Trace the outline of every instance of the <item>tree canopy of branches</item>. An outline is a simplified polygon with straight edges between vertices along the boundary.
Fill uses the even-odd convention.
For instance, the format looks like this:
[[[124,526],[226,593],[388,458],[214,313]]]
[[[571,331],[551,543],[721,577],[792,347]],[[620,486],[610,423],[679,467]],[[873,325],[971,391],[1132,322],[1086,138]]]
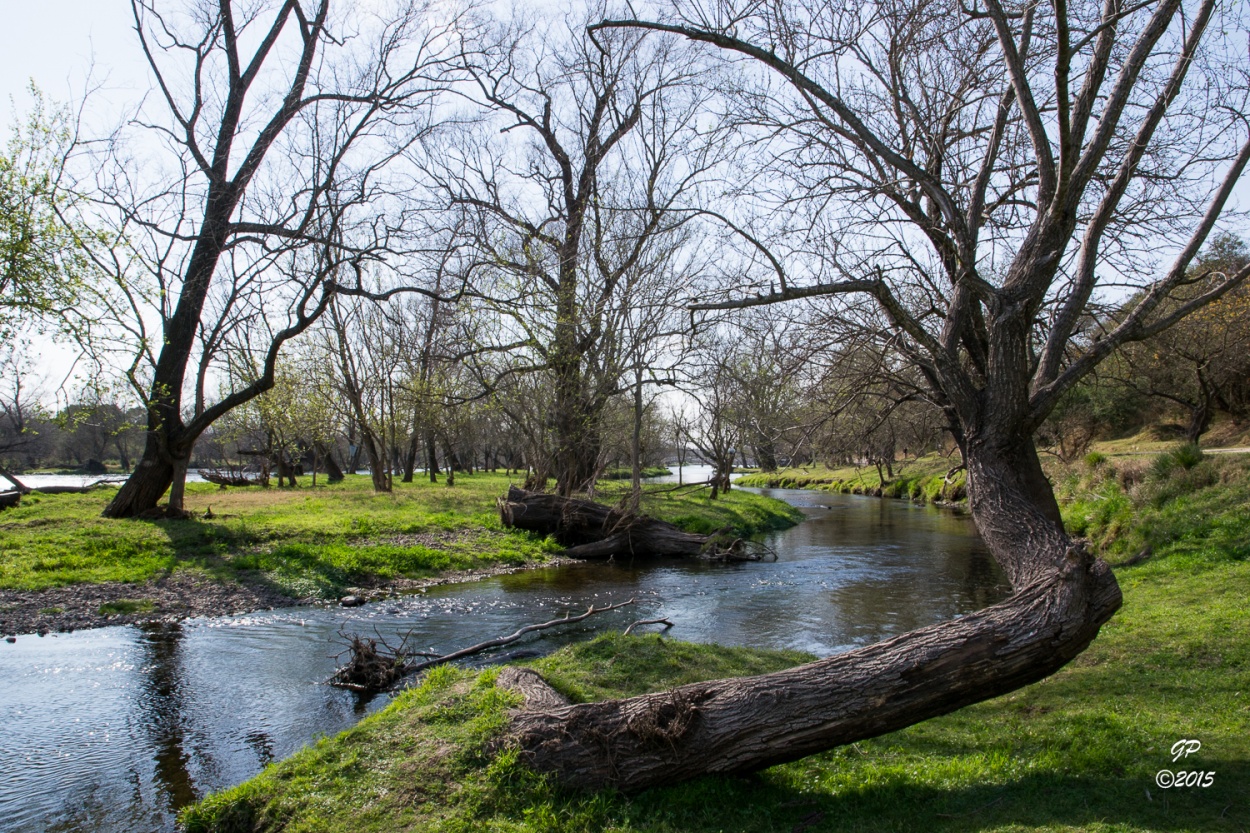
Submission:
[[[525,349],[533,356],[528,371],[548,374],[553,387],[551,465],[561,495],[593,485],[601,461],[601,415],[637,355],[639,340],[656,331],[635,320],[642,311],[665,314],[673,308],[655,300],[681,285],[680,234],[691,213],[677,210],[713,164],[711,150],[701,148],[695,122],[698,99],[692,92],[690,67],[681,50],[632,33],[602,32],[592,37],[576,25],[567,37],[551,36],[546,21],[528,27],[520,23],[503,30],[466,65],[472,98],[488,111],[487,124],[499,127],[503,138],[489,140],[478,126],[447,141],[428,175],[439,181],[449,203],[462,211],[463,270],[480,301],[504,320],[498,336],[487,345],[498,351]]]
[[[70,114],[64,109],[50,108],[38,90],[32,86],[33,107],[22,123],[14,127],[4,152],[0,152],[0,340],[11,341],[22,325],[37,325],[42,317],[62,311],[72,305],[91,265],[80,254],[79,238],[90,234],[83,225],[71,222],[69,208],[80,199],[67,180],[66,165],[76,140]]]
[[[900,348],[923,374],[965,455],[972,517],[1015,590],[1010,598],[981,612],[779,674],[694,685],[656,695],[520,713],[512,732],[527,759],[571,785],[636,789],[706,773],[751,770],[911,724],[1041,679],[1081,652],[1122,602],[1109,567],[1066,534],[1034,446],[1034,432],[1066,392],[1116,349],[1166,329],[1241,284],[1250,266],[1223,275],[1192,297],[1170,306],[1250,159],[1246,72],[1230,34],[1237,26],[1210,0],[1005,5],[1001,0],[737,3],[681,4],[668,20],[606,20],[594,30],[641,29],[688,38],[742,64],[741,122],[767,137],[766,177],[753,170],[755,187],[804,223],[790,253],[772,243],[772,273],[695,307],[711,313],[821,296],[871,299],[872,314],[849,302],[844,310],[869,330],[901,334]],[[1082,333],[1103,287],[1135,282],[1141,298],[1112,330]],[[1173,252],[1161,269],[1153,261],[1160,250]]]
[[[1244,284],[1169,329],[1124,351],[1122,360],[1116,363],[1118,382],[1143,395],[1156,397],[1180,409],[1185,415],[1185,438],[1195,444],[1210,425],[1217,408],[1242,418],[1250,411],[1250,294]],[[1250,255],[1241,241],[1227,237],[1219,239],[1192,269],[1193,281],[1168,303],[1173,307],[1204,293],[1250,263]]]

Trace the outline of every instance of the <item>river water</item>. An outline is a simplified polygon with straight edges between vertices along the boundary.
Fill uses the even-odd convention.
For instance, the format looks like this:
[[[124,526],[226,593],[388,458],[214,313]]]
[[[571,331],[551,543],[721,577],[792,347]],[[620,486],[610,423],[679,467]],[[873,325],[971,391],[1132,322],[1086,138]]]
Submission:
[[[298,608],[149,627],[114,627],[0,643],[0,828],[6,831],[172,831],[177,809],[215,790],[238,783],[321,735],[339,732],[388,702],[385,696],[366,701],[323,684],[334,669],[340,631],[373,632],[392,637],[412,631],[422,648],[445,651],[511,632],[522,625],[633,597],[637,604],[518,646],[543,651],[605,629],[619,629],[637,619],[665,616],[673,621],[672,638],[833,654],[983,607],[1006,596],[1006,583],[966,517],[904,502],[794,490],[764,490],[803,508],[807,521],[765,539],[780,557],[774,562],[715,565],[675,562],[575,566],[526,572],[469,584],[451,585],[357,609]]]

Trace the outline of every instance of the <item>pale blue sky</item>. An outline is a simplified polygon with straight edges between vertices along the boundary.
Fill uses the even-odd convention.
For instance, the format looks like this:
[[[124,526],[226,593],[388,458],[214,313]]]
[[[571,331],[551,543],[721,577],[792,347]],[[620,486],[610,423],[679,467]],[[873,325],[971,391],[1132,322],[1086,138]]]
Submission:
[[[138,100],[149,86],[146,70],[133,29],[129,3],[125,0],[0,0],[0,122],[6,135],[13,116],[10,96],[21,114],[28,108],[27,85],[32,77],[49,98],[62,102],[80,100],[90,80],[104,87],[92,95],[92,113],[103,118]]]

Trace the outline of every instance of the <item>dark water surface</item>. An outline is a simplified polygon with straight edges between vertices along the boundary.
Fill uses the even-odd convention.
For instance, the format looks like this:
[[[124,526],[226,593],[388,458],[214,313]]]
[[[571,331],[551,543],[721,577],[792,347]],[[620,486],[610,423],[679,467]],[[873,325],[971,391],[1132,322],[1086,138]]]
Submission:
[[[562,633],[523,644],[541,651],[643,618],[669,617],[674,638],[832,654],[983,607],[1005,596],[1005,581],[966,518],[904,502],[794,490],[764,490],[804,508],[808,521],[765,539],[781,556],[773,563],[714,565],[667,562],[656,565],[589,565],[527,572],[471,584],[453,585],[352,610],[299,608],[158,626],[106,628],[60,636],[20,636],[15,644],[0,643],[0,831],[170,831],[177,809],[211,792],[240,782],[323,734],[336,733],[388,702],[383,696],[366,703],[321,683],[333,672],[339,630],[397,635],[413,630],[423,647],[444,651],[510,632],[524,624],[584,610],[588,604],[638,598],[636,606],[589,620]]]

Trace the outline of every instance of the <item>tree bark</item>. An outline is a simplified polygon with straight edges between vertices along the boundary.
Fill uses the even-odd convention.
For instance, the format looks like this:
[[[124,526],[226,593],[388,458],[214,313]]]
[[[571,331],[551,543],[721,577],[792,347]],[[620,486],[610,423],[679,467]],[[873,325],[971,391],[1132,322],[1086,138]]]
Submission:
[[[437,479],[440,472],[438,464],[436,445],[434,433],[431,431],[426,431],[425,436],[427,471],[431,483],[437,483]]]
[[[317,446],[328,478],[329,483],[337,483],[343,481],[345,477],[344,473],[334,458],[334,454],[332,449],[318,442]]]
[[[416,460],[419,448],[420,436],[418,432],[414,430],[405,453],[402,466],[403,474],[401,483],[413,483],[416,464]]]
[[[0,469],[0,478],[6,481],[11,485],[12,489],[20,494],[30,493],[31,489],[24,484],[15,477],[2,469]]]
[[[104,511],[104,517],[115,518],[130,517],[153,510],[174,481],[174,465],[172,460],[160,450],[161,441],[154,432],[149,432],[143,453],[134,470]]]

